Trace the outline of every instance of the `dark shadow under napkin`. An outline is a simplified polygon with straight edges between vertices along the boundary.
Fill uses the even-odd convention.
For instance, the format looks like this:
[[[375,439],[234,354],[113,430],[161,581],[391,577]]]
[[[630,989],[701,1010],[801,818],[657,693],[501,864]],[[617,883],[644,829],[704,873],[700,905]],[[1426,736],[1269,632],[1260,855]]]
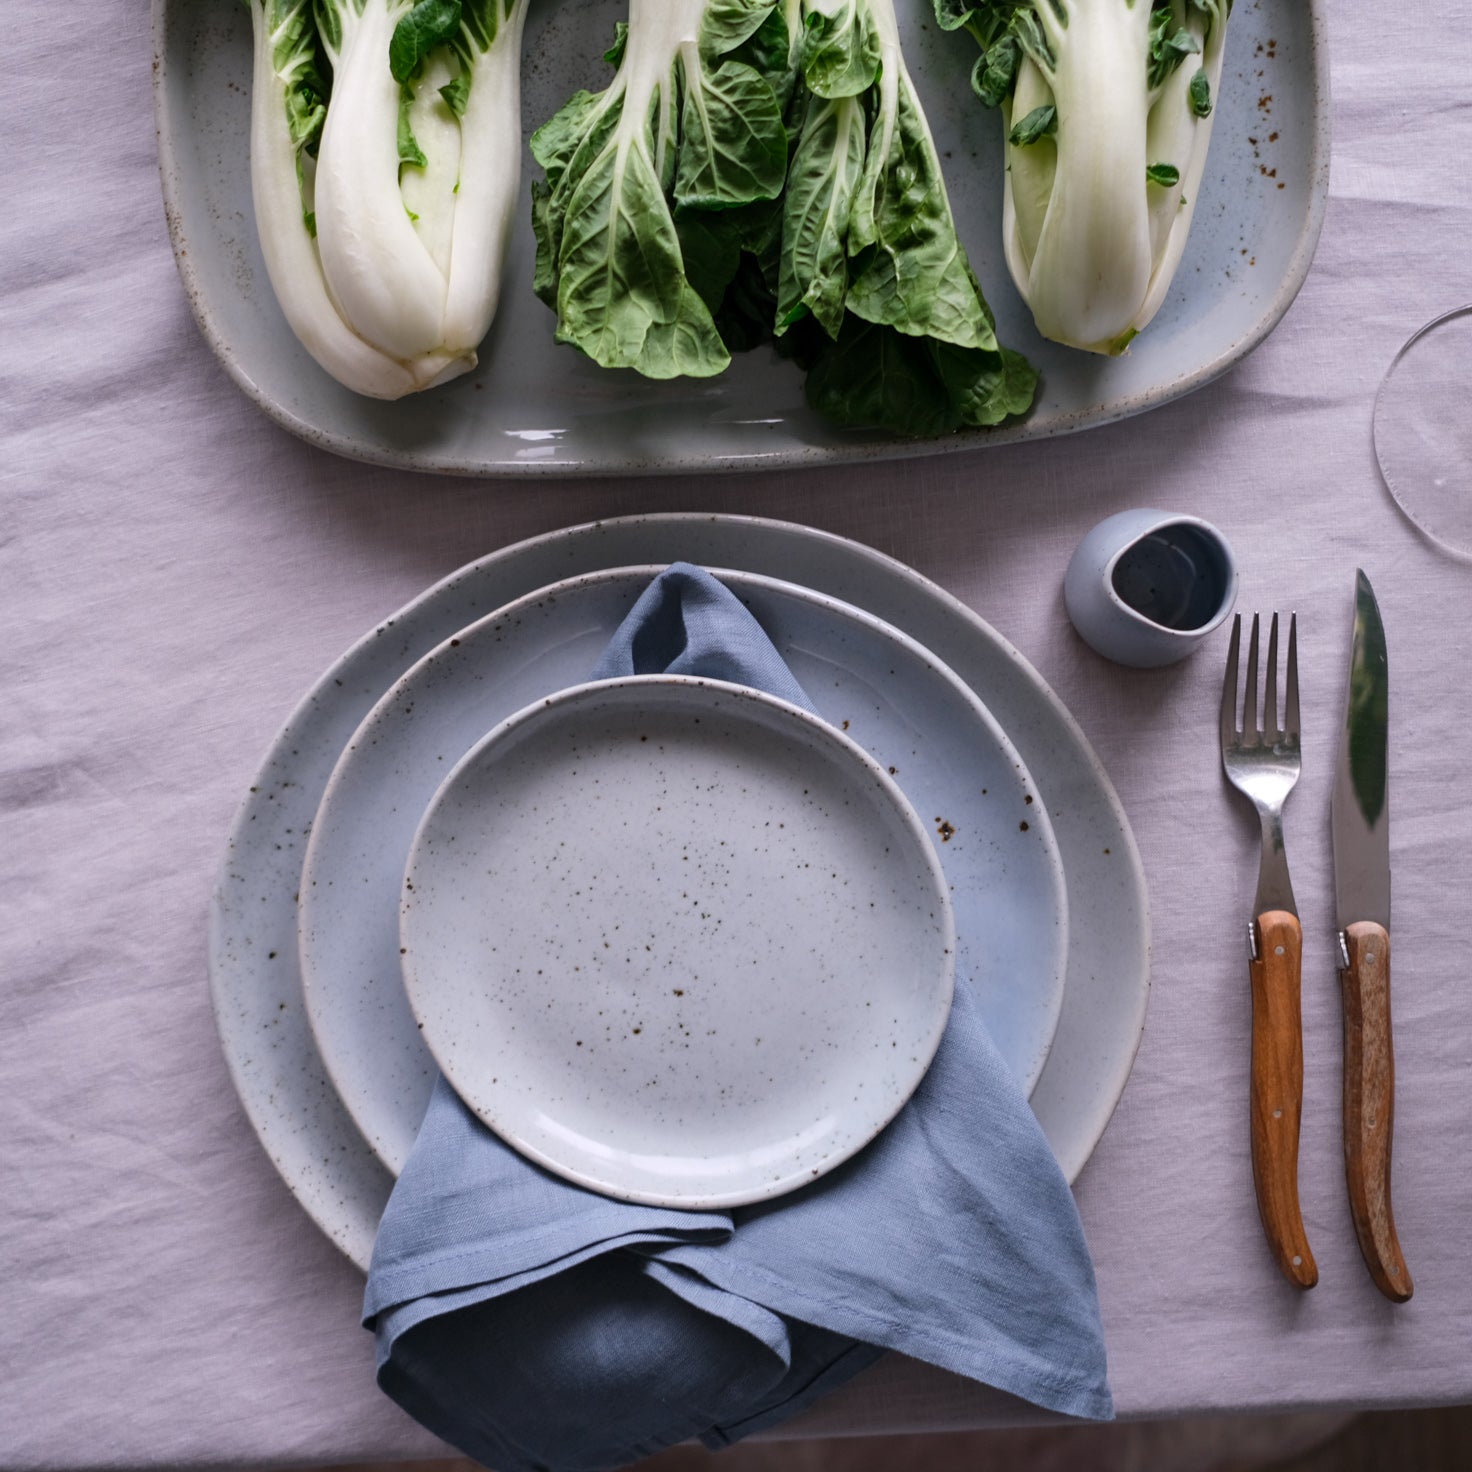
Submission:
[[[442,1078],[379,1229],[365,1299],[365,1324],[376,1333],[379,1386],[431,1431],[499,1472],[600,1472],[695,1436],[716,1447],[784,1419],[893,1348],[1059,1412],[1102,1420],[1113,1414],[1093,1271],[1071,1194],[1019,1086],[991,1044],[966,978],[958,977],[952,1012],[934,1063],[909,1103],[871,1145],[812,1185],[774,1201],[726,1212],[692,1212],[623,1203],[588,1192],[524,1160],[474,1118]],[[651,584],[619,629],[589,678],[670,672],[737,681],[812,708],[776,650],[742,603],[705,571],[677,563]]]

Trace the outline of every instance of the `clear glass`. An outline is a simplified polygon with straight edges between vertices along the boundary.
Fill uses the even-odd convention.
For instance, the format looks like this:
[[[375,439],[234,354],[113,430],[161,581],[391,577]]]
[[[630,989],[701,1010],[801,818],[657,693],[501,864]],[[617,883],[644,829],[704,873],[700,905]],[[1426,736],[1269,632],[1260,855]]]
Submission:
[[[1471,303],[1434,318],[1409,338],[1388,368],[1377,394],[1373,419],[1373,441],[1382,476],[1393,497],[1410,520],[1435,544],[1459,557],[1472,558],[1472,307]]]

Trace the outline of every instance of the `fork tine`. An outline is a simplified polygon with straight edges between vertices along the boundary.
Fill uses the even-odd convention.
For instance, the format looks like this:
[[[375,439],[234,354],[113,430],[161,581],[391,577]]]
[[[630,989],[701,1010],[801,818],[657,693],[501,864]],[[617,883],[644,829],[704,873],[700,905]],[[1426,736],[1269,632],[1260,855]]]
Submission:
[[[1266,677],[1264,692],[1264,708],[1263,727],[1267,740],[1272,741],[1278,736],[1277,707],[1278,643],[1279,619],[1275,611],[1272,616],[1269,635]]]
[[[1245,686],[1242,731],[1245,740],[1258,732],[1257,713],[1257,688],[1259,653],[1259,617],[1255,612],[1252,622]]]
[[[1223,749],[1232,744],[1237,734],[1237,694],[1240,640],[1241,632],[1241,613],[1236,613],[1234,617],[1227,658],[1220,712],[1220,739]]]
[[[1298,675],[1296,648],[1296,612],[1290,615],[1288,643],[1285,725],[1285,731],[1288,736],[1296,738],[1300,735],[1300,721]]]

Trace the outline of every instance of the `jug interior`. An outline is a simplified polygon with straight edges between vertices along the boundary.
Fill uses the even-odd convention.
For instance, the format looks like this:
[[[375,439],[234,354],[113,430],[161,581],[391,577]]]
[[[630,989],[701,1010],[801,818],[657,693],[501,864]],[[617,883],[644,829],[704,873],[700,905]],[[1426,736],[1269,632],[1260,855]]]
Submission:
[[[1183,633],[1199,629],[1210,623],[1220,610],[1227,595],[1231,573],[1225,553],[1217,540],[1190,523],[1173,523],[1155,529],[1126,548],[1116,562],[1112,574],[1113,590],[1126,605],[1154,623]]]

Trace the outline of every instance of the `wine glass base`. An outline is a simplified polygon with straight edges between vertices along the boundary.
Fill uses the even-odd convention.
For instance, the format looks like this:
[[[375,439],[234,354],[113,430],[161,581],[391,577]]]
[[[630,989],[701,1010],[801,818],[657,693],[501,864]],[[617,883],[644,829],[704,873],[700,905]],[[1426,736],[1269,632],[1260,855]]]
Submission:
[[[1456,556],[1472,559],[1472,305],[1465,305],[1434,318],[1410,337],[1393,360],[1377,392],[1373,417],[1373,443],[1385,485],[1408,518],[1433,543]]]

